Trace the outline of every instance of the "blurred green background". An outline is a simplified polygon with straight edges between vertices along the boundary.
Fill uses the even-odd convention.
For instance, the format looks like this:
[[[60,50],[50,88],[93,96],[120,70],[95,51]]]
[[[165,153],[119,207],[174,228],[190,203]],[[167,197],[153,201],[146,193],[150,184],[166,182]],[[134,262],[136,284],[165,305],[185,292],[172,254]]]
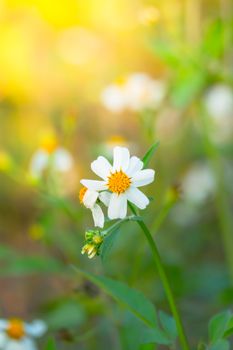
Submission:
[[[0,0],[0,7],[0,265],[0,305],[1,319],[14,316],[30,319],[40,317],[48,322],[51,333],[55,332],[58,349],[132,349],[125,332],[130,325],[127,314],[100,290],[70,269],[71,264],[94,273],[118,279],[140,290],[151,299],[158,308],[169,311],[159,278],[155,275],[150,254],[143,236],[134,223],[125,224],[105,259],[97,258],[91,260],[80,254],[86,228],[93,226],[90,212],[80,205],[78,197],[80,179],[91,177],[90,162],[100,154],[109,156],[114,145],[126,145],[134,155],[142,156],[153,142],[159,140],[161,145],[149,167],[156,169],[156,181],[147,188],[147,193],[153,200],[146,212],[142,212],[156,239],[172,285],[191,343],[195,346],[199,338],[207,338],[207,321],[215,313],[233,305],[233,181],[233,78],[232,61],[233,17],[231,0],[178,0],[170,1],[116,0],[56,1]],[[143,101],[136,108],[122,107],[117,94],[106,106],[104,91],[113,84],[119,90],[134,73],[140,73],[163,86],[163,93],[152,83],[154,93],[158,95],[156,104],[147,104],[148,90],[130,95],[134,102],[139,97]],[[53,150],[59,147],[66,149],[72,160],[65,171],[50,169],[36,178],[32,172],[31,162],[37,151],[42,149],[49,150],[51,145]]]

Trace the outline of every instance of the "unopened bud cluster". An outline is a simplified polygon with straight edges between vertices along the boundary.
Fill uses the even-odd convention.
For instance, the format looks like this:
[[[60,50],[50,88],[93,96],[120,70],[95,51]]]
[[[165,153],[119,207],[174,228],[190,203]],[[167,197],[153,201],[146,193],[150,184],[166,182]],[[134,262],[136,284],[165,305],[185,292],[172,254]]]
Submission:
[[[94,257],[95,255],[99,255],[100,251],[100,248],[103,242],[103,237],[101,236],[101,232],[98,230],[90,230],[85,232],[85,244],[82,249],[81,253],[84,254],[86,253],[90,259]]]

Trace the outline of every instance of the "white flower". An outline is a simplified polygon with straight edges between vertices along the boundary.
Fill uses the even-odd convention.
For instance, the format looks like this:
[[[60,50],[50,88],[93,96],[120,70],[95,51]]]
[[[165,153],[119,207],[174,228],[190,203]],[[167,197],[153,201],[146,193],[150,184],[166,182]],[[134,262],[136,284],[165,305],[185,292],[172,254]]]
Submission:
[[[228,85],[218,84],[209,89],[204,99],[204,104],[207,111],[213,122],[213,129],[211,129],[211,136],[215,142],[220,142],[228,140],[232,138],[233,122],[233,91]]]
[[[86,208],[90,209],[91,210],[95,226],[103,228],[104,224],[104,215],[102,210],[99,204],[96,203],[98,199],[107,206],[108,206],[109,202],[109,197],[107,193],[106,192],[102,192],[100,193],[96,191],[87,189],[88,188],[84,187],[79,191],[79,196],[80,202],[84,204]]]
[[[182,187],[182,191],[185,199],[189,202],[195,204],[199,204],[203,203],[206,199],[214,193],[216,187],[216,183],[213,172],[211,170],[206,164],[201,163],[197,163],[192,166],[187,172],[183,179],[181,187]]]
[[[150,108],[154,109],[158,108],[162,101],[165,95],[166,90],[165,83],[160,80],[154,80],[148,75],[144,73],[133,73],[124,80],[119,83],[112,84],[106,87],[106,89],[102,92],[101,99],[104,106],[108,109],[113,112],[121,112],[127,109],[135,111],[139,111],[146,108]]]
[[[26,323],[18,319],[6,320],[0,318],[0,350],[37,350],[37,348],[33,338],[41,337],[45,333],[47,329],[46,324],[42,321],[36,320],[31,323]]]
[[[30,167],[30,171],[33,177],[37,178],[41,177],[44,171],[50,166],[55,170],[61,172],[65,172],[69,171],[72,167],[73,163],[73,160],[71,155],[66,149],[59,147],[54,148],[53,150],[49,150],[44,147],[36,151],[33,156],[31,162]]]
[[[135,156],[131,157],[128,149],[126,148],[116,146],[113,151],[113,165],[110,164],[107,159],[101,156],[96,159],[91,165],[93,172],[103,179],[102,181],[82,179],[81,182],[88,190],[100,192],[101,191],[105,191],[106,200],[106,204],[108,207],[108,217],[111,219],[124,218],[127,214],[127,201],[129,201],[141,209],[145,209],[149,203],[149,199],[137,188],[149,184],[154,181],[154,170],[150,169],[143,169],[143,162]]]
[[[148,75],[144,73],[135,73],[130,75],[127,80],[125,86],[125,91],[128,108],[136,111],[148,108],[156,109],[161,103],[165,95],[165,85],[163,81],[153,79]]]
[[[204,103],[209,114],[211,116],[217,121],[230,116],[233,116],[233,92],[231,88],[226,85],[220,84],[218,84],[209,89],[205,97]]]
[[[121,112],[128,107],[127,106],[126,96],[124,92],[123,86],[122,86],[118,84],[111,84],[105,88],[101,95],[101,100],[103,104],[106,108],[112,112]]]

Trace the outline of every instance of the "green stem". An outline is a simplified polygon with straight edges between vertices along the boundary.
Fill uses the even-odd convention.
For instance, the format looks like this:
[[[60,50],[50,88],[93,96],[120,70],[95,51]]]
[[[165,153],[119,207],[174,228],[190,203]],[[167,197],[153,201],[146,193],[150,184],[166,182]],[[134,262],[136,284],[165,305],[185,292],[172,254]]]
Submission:
[[[178,332],[180,340],[181,345],[183,350],[189,350],[189,347],[182,323],[178,310],[176,306],[174,297],[164,268],[156,245],[154,240],[149,230],[146,225],[143,221],[139,221],[137,222],[140,227],[145,235],[151,249],[152,254],[153,258],[164,288],[172,313],[176,322]],[[133,206],[129,205],[132,211],[136,216],[136,212]]]

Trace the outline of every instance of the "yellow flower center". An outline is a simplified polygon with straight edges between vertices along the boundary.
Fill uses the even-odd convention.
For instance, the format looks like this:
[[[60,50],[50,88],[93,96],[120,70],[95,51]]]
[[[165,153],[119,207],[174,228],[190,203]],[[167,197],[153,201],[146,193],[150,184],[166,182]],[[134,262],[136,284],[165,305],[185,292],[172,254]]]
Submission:
[[[53,153],[58,146],[58,143],[56,137],[53,135],[47,135],[42,139],[41,146],[45,151],[46,151],[51,154],[52,153]]]
[[[87,188],[86,187],[82,187],[79,192],[79,199],[81,204],[83,204],[83,199],[85,194],[87,190]]]
[[[25,334],[24,324],[21,320],[17,319],[13,319],[9,321],[9,323],[8,327],[6,331],[9,337],[16,340],[20,340]]]
[[[120,194],[126,191],[129,187],[131,183],[131,179],[121,170],[119,171],[117,171],[109,176],[107,185],[110,191],[115,193]]]

